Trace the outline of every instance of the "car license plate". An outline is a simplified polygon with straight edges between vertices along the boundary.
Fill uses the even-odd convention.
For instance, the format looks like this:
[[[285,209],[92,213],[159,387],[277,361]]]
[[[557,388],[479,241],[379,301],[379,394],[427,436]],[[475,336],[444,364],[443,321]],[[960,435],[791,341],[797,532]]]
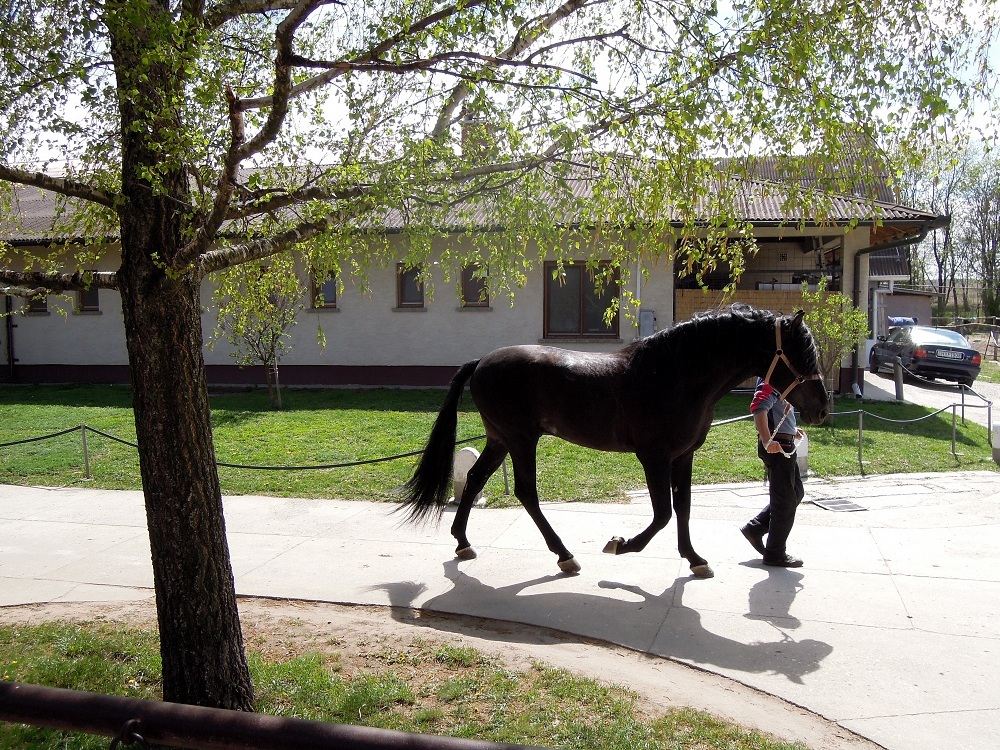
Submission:
[[[937,357],[946,359],[959,360],[964,359],[964,354],[961,352],[946,350],[937,350]]]

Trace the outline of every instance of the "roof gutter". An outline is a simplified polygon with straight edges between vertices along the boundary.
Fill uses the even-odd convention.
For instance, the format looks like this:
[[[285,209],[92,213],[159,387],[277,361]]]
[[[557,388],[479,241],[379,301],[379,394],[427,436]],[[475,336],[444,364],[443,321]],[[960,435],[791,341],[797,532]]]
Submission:
[[[906,247],[921,243],[932,230],[948,226],[951,221],[950,215],[936,217],[922,225],[919,235],[877,245],[873,245],[858,251],[854,257],[854,274],[852,300],[855,308],[859,307],[860,299],[860,278],[861,256],[869,254],[876,251],[901,247]],[[859,381],[860,373],[858,347],[854,347],[852,358],[852,364],[853,392],[859,395],[862,391]]]

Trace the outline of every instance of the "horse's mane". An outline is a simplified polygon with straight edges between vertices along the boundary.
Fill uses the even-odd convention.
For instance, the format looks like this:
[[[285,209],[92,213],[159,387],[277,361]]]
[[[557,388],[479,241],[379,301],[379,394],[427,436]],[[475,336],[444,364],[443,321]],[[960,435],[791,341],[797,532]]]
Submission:
[[[733,333],[749,324],[766,335],[769,345],[773,342],[775,320],[779,317],[767,310],[759,309],[743,303],[734,303],[721,310],[713,310],[697,313],[690,319],[656,333],[631,345],[634,349],[633,356],[639,357],[657,350],[675,351],[682,348],[686,352],[697,352],[697,345],[717,347],[720,336]],[[815,369],[818,357],[815,341],[804,323],[796,326],[782,328],[783,346],[789,350],[800,353],[804,360],[798,363],[806,373]]]

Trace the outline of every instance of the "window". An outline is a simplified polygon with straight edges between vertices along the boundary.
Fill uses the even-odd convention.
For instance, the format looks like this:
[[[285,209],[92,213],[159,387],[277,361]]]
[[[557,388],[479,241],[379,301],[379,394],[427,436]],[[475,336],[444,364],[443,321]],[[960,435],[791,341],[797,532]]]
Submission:
[[[397,267],[397,308],[404,308],[419,309],[424,307],[424,294],[423,283],[420,277],[421,268],[408,268],[400,263]]]
[[[47,300],[47,296],[42,297],[38,297],[30,299],[27,304],[27,313],[32,314],[48,314]]]
[[[461,283],[462,308],[489,307],[490,303],[485,277],[478,275],[485,270],[476,263],[463,267]]]
[[[313,307],[317,309],[333,309],[337,308],[337,272],[334,270],[329,270],[325,275],[321,272],[315,273],[312,278],[312,291]]]
[[[618,275],[615,271],[612,278],[600,280],[599,289],[594,272],[581,263],[566,264],[555,277],[552,277],[558,267],[555,262],[547,262],[544,269],[545,276],[544,323],[543,334],[545,338],[558,337],[617,338],[619,334],[619,317],[616,311],[610,324],[605,322],[605,313],[619,295]]]
[[[100,310],[99,299],[99,290],[93,283],[88,289],[79,291],[77,295],[77,310],[80,312],[97,312]],[[85,276],[96,273],[96,270],[89,270],[84,272]]]

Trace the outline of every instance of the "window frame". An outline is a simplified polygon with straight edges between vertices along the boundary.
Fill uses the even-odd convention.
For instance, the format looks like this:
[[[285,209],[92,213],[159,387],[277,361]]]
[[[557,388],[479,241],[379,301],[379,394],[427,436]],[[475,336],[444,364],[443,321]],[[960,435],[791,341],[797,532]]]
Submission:
[[[321,272],[315,271],[311,274],[311,308],[315,310],[334,310],[339,309],[339,297],[337,287],[338,277],[338,273],[336,269],[326,270],[326,276],[321,278]],[[332,302],[327,300],[324,290],[329,284],[333,284],[333,297]]]
[[[90,288],[85,290],[78,290],[76,297],[76,312],[81,313],[96,313],[101,312],[100,301],[99,288],[91,282]],[[96,269],[88,269],[84,271],[84,275],[93,274],[97,273]]]
[[[620,307],[609,330],[598,333],[585,331],[587,295],[594,295],[593,276],[585,261],[574,261],[562,264],[564,268],[581,268],[581,282],[577,291],[578,299],[578,328],[576,332],[551,331],[551,285],[553,281],[553,273],[559,265],[557,261],[545,261],[543,265],[544,282],[543,301],[543,339],[620,340],[621,311]],[[617,268],[614,272],[615,297],[620,301],[621,293],[620,276]],[[602,261],[598,264],[603,268],[611,265],[610,261]]]
[[[485,277],[478,277],[474,275],[482,266],[476,262],[461,267],[461,308],[489,308],[491,303],[488,286]],[[473,285],[477,289],[470,289]]]
[[[422,270],[419,266],[407,266],[402,263],[396,263],[396,309],[418,310],[425,309],[424,283],[420,277]],[[405,290],[407,279],[412,273],[414,282],[419,296],[419,301],[406,301],[405,296]]]
[[[47,315],[51,312],[48,307],[48,295],[41,297],[34,297],[27,300],[26,299],[25,314],[34,315]]]

